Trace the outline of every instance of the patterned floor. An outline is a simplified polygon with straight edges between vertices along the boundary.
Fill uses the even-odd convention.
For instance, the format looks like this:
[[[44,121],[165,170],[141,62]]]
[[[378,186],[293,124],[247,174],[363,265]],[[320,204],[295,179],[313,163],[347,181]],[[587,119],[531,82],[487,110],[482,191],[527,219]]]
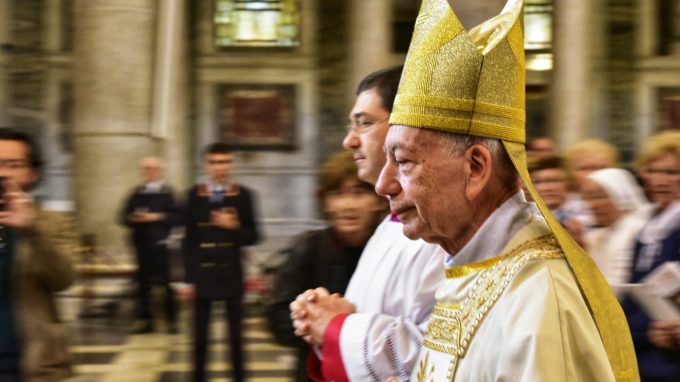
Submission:
[[[105,317],[81,318],[71,324],[73,345],[71,349],[77,375],[76,382],[102,381],[147,382],[179,382],[190,381],[191,360],[191,339],[188,334],[189,320],[186,307],[182,307],[180,315],[181,322],[179,334],[172,335],[163,333],[163,323],[157,324],[158,333],[139,335],[130,335],[130,321],[127,314],[118,313]],[[245,331],[244,336],[247,361],[248,381],[257,382],[277,382],[292,381],[295,359],[290,349],[275,344],[257,307],[251,305],[246,307],[249,315],[244,321]],[[230,381],[230,366],[228,362],[228,354],[223,308],[219,305],[213,310],[214,318],[212,322],[210,352],[208,370],[211,381]]]

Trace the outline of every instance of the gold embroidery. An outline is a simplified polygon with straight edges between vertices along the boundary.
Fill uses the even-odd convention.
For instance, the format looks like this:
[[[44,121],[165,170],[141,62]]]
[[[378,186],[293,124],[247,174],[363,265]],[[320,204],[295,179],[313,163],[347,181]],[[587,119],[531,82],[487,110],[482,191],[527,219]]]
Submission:
[[[419,370],[417,376],[418,382],[434,382],[434,373],[435,369],[434,365],[429,363],[429,352],[426,352],[424,359],[421,359],[419,365]]]
[[[452,355],[452,363],[464,356],[474,333],[489,310],[498,299],[514,276],[530,261],[535,260],[558,259],[562,258],[562,253],[557,243],[552,235],[546,235],[524,243],[514,248],[507,253],[495,258],[491,267],[482,269],[482,273],[478,276],[470,292],[459,305],[437,303],[434,308],[428,326],[423,344],[427,348]]]
[[[530,248],[547,252],[554,252],[557,243],[552,234],[537,238],[514,248],[507,254],[478,262],[455,267],[447,268],[446,273],[447,278],[457,278],[462,277],[490,268],[499,262],[505,260],[509,257],[515,256],[520,253]]]
[[[460,321],[455,312],[459,311],[445,309],[435,306],[434,309],[443,314],[438,314],[433,311],[425,335],[424,346],[431,349],[450,354],[455,354],[457,349],[456,346],[460,341],[460,331],[462,326]]]

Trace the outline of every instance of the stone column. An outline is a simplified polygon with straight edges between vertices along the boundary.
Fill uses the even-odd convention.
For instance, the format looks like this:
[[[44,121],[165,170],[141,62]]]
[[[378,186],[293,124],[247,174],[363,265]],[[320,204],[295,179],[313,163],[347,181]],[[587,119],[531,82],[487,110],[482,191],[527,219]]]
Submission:
[[[65,74],[68,69],[66,62],[66,54],[63,50],[64,13],[63,8],[66,4],[61,0],[44,0],[42,11],[42,48],[45,60],[45,85],[43,94],[44,126],[42,141],[47,164],[43,174],[42,185],[43,189],[42,194],[44,206],[49,209],[66,210],[72,208],[72,196],[70,190],[70,156],[65,150],[61,137],[66,126],[62,126],[60,119],[60,109],[63,98],[69,96],[63,93],[63,85],[66,80]]]
[[[589,102],[591,98],[589,93],[591,46],[592,25],[589,18],[591,0],[554,0],[554,36],[553,40],[554,64],[551,94],[550,125],[551,136],[555,137],[560,147],[566,147],[588,136],[590,128]]]
[[[361,79],[372,72],[390,65],[390,54],[392,46],[392,35],[391,26],[392,14],[391,1],[385,0],[353,0],[349,2],[350,22],[349,44],[350,56],[349,74],[347,80],[349,99],[353,100],[356,87]]]
[[[185,0],[159,1],[159,12],[156,45],[156,49],[152,122],[152,134],[163,141],[163,150],[161,154],[166,161],[166,179],[178,190],[184,191],[191,184],[190,173],[190,158],[191,139],[188,116],[188,65],[187,58],[188,38]]]
[[[138,162],[141,157],[160,154],[159,143],[151,134],[150,124],[152,92],[152,76],[157,0],[74,0],[75,29],[73,62],[74,66],[74,191],[81,233],[94,233],[98,245],[115,254],[126,252],[123,228],[118,224],[119,212],[124,199],[132,187],[139,182]]]
[[[12,43],[12,28],[11,1],[0,1],[0,125],[7,125],[10,121],[7,120],[8,113],[7,110],[10,105],[10,98],[9,77],[8,75],[10,63],[10,57],[9,50]]]

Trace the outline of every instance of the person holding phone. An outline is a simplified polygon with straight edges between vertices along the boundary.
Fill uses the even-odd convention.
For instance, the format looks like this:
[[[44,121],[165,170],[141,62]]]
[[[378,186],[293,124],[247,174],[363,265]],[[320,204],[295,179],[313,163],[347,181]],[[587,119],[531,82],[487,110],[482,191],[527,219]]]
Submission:
[[[154,330],[151,308],[151,287],[155,282],[163,286],[165,295],[164,303],[165,317],[168,323],[167,330],[171,333],[177,333],[176,318],[176,311],[173,292],[170,286],[170,258],[167,246],[167,241],[176,219],[177,209],[172,189],[163,179],[163,163],[158,157],[147,157],[140,160],[140,174],[143,182],[133,190],[125,203],[122,213],[121,222],[130,229],[130,238],[135,250],[137,265],[137,322],[132,332],[138,334],[148,333]]]
[[[0,218],[0,381],[59,381],[71,376],[70,359],[67,347],[67,334],[59,319],[52,293],[66,289],[72,282],[75,275],[72,259],[75,252],[76,242],[70,219],[62,214],[42,210],[34,201],[29,192],[38,181],[43,162],[38,147],[29,135],[18,129],[0,128],[0,175],[2,188]]]
[[[193,381],[205,381],[205,364],[212,302],[218,300],[225,301],[229,333],[229,341],[234,381],[244,381],[244,363],[241,332],[243,286],[242,247],[257,243],[260,237],[255,216],[254,199],[253,191],[244,186],[235,182],[232,177],[233,155],[225,143],[214,143],[207,147],[204,154],[204,165],[207,179],[191,188],[188,193],[185,209],[185,218],[186,231],[183,247],[185,262],[185,276],[188,287],[183,288],[183,295],[194,299],[194,312],[193,324],[194,348]]]

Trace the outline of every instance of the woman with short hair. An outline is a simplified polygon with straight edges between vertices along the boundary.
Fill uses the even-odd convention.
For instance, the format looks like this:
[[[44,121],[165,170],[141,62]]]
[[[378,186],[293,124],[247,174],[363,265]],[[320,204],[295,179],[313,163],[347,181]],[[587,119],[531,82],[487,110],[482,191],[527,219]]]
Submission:
[[[680,131],[661,133],[648,140],[637,161],[637,167],[643,180],[647,194],[654,204],[653,211],[637,238],[635,243],[630,282],[635,283],[643,282],[644,278],[666,262],[680,261]],[[670,321],[655,321],[632,300],[625,300],[624,309],[630,326],[637,355],[641,378],[645,381],[680,381],[680,320]]]

